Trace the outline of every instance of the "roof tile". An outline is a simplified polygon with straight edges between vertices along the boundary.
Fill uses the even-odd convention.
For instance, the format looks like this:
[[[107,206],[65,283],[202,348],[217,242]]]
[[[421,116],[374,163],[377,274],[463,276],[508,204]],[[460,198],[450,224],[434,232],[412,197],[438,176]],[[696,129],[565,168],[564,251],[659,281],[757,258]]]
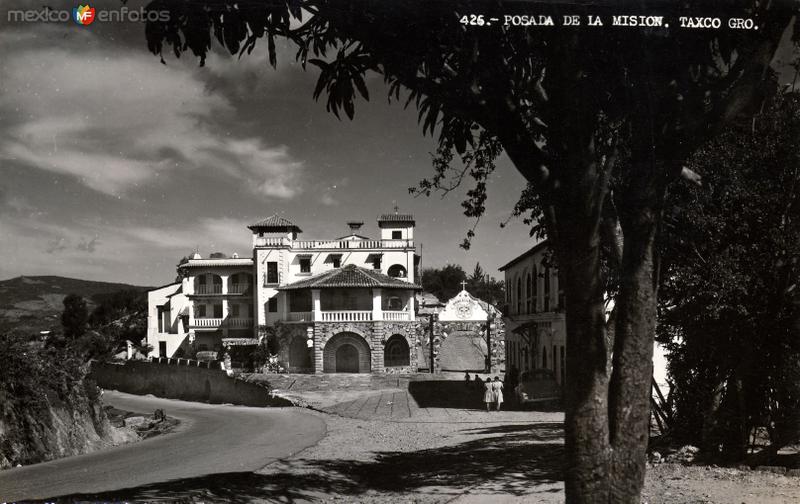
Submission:
[[[388,288],[421,290],[421,286],[388,276],[380,272],[359,267],[351,264],[340,268],[330,270],[306,279],[279,287],[279,290],[293,290],[291,289],[356,287],[367,288]]]

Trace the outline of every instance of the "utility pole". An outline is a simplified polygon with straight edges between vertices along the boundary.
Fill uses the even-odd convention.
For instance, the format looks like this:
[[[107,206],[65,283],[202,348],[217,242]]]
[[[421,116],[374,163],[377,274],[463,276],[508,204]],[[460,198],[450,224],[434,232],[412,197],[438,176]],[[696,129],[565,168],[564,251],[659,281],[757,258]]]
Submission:
[[[486,363],[486,373],[491,373],[491,324],[494,319],[493,315],[491,312],[487,314],[486,331],[486,344],[487,348]]]
[[[434,374],[435,371],[434,366],[434,318],[435,314],[430,312],[429,317],[429,349],[430,369],[430,373]]]

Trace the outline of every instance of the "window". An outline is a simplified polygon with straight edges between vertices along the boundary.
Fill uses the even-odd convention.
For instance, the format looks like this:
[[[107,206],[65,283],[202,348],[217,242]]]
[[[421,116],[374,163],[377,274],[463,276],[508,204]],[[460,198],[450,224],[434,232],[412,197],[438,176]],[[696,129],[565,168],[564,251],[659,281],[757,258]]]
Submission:
[[[237,304],[233,304],[231,307],[231,315],[234,317],[239,317],[240,315],[240,306]]]
[[[278,263],[274,261],[269,261],[271,262],[267,262],[267,269],[266,284],[276,284],[279,282],[278,275]]]
[[[233,284],[238,284],[239,282],[239,275],[238,273],[234,273],[230,278],[230,282]]]
[[[213,318],[222,318],[223,316],[222,304],[214,304],[213,307]]]
[[[206,284],[206,275],[201,275],[198,277],[198,285],[202,285],[205,286]]]
[[[396,264],[389,267],[387,273],[390,277],[397,278],[406,278],[406,269],[400,265]]]
[[[522,280],[521,278],[517,278],[516,292],[517,304],[517,309],[516,314],[522,313]]]
[[[341,266],[341,258],[340,256],[336,256],[332,258],[332,264],[333,268],[340,268]]]
[[[196,317],[202,318],[206,317],[206,306],[203,304],[196,306]]]
[[[528,273],[526,279],[526,307],[527,313],[532,313],[532,277],[531,273]]]
[[[565,307],[564,279],[561,270],[557,270],[557,285],[558,291],[557,289],[558,295],[558,309],[564,309]]]
[[[551,272],[549,267],[545,267],[544,272],[544,312],[550,311],[550,304],[551,282]]]
[[[299,261],[300,263],[300,272],[303,273],[310,273],[311,271],[311,258],[309,257],[301,257]]]
[[[373,259],[373,269],[378,270],[382,269],[381,268],[381,257],[380,255],[376,255]]]
[[[547,368],[547,349],[545,345],[542,349],[542,368]]]
[[[392,239],[402,239],[402,231],[398,230],[394,230],[391,235],[392,237]]]
[[[532,312],[535,313],[538,311],[538,272],[535,266],[533,270],[532,281],[532,294],[533,298],[532,303]]]
[[[273,297],[268,300],[268,312],[273,313],[277,313],[278,309],[277,297]]]
[[[164,332],[165,322],[164,324],[165,316],[164,318],[165,310],[165,306],[157,306],[158,316],[158,330],[159,334]]]

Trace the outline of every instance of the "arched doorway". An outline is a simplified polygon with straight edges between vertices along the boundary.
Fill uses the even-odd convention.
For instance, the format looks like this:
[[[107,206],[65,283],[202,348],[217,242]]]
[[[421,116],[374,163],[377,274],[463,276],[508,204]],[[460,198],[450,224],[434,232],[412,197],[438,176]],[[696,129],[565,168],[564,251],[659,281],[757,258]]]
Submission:
[[[388,339],[384,348],[384,366],[387,367],[406,366],[410,365],[410,355],[409,346],[405,338],[399,334],[395,334]]]
[[[292,339],[289,350],[289,366],[291,372],[305,371],[311,368],[311,363],[309,350],[305,339],[301,337],[296,337]]]
[[[335,355],[336,362],[335,365],[335,372],[340,373],[359,373],[358,351],[356,347],[348,343],[345,343],[337,348]]]
[[[363,337],[355,333],[349,332],[343,332],[335,335],[328,340],[323,350],[323,371],[327,373],[367,373],[371,371],[370,350],[369,346]]]
[[[486,364],[487,348],[485,338],[479,333],[468,331],[453,331],[444,341],[439,351],[441,369],[448,371],[484,371]]]

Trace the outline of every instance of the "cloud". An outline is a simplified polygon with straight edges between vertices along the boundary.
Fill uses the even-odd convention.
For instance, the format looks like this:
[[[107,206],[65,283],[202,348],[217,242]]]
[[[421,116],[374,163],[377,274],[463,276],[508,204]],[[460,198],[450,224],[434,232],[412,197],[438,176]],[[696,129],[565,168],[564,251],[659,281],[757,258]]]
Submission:
[[[232,181],[257,194],[277,198],[291,198],[302,191],[303,163],[293,157],[285,145],[272,145],[260,137],[236,135],[229,126],[236,123],[235,109],[223,94],[208,90],[201,71],[186,64],[160,65],[151,55],[132,50],[126,53],[100,46],[87,45],[85,30],[81,36],[63,39],[60,47],[21,44],[9,34],[0,37],[5,62],[2,66],[4,81],[0,87],[0,116],[5,118],[0,130],[0,159],[19,162],[29,166],[73,177],[86,186],[102,193],[121,196],[154,182],[155,176],[183,176],[194,171],[225,173]]]
[[[57,253],[66,250],[68,247],[66,238],[61,237],[56,239],[49,241],[45,250],[46,253],[51,254]]]
[[[77,248],[78,250],[83,251],[90,253],[94,253],[99,242],[98,238],[95,237],[88,241],[84,238],[78,243]]]

